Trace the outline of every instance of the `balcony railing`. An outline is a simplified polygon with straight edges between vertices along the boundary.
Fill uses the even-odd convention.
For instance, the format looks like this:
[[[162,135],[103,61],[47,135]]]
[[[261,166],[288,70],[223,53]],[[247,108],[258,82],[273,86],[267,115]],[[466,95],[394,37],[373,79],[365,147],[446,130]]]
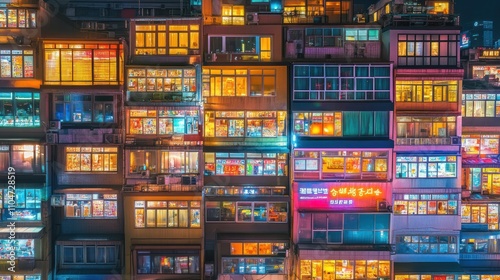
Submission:
[[[402,14],[386,15],[386,18],[381,19],[383,27],[390,26],[459,26],[459,17],[454,15],[436,14],[421,14]]]
[[[145,182],[127,186],[123,186],[123,191],[128,192],[200,192],[202,189],[202,185],[200,182],[198,175],[190,176],[159,175],[156,178],[156,183],[149,183]],[[147,181],[150,182],[149,178]]]
[[[452,139],[448,137],[449,138],[397,138],[396,144],[399,145],[452,145]]]

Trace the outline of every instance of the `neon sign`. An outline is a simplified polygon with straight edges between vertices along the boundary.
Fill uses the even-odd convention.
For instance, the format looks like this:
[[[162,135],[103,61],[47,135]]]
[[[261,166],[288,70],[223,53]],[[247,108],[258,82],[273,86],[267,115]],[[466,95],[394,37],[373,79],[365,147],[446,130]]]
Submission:
[[[304,209],[319,209],[324,208],[329,209],[333,207],[376,207],[377,199],[381,199],[385,197],[385,187],[380,184],[365,184],[365,186],[345,186],[334,185],[327,183],[298,183],[297,194],[299,208]]]

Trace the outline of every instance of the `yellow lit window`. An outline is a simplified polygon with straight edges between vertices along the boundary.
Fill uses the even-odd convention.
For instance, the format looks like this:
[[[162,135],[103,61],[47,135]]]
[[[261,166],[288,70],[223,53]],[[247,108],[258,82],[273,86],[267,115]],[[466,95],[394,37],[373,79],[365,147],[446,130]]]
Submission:
[[[189,54],[189,50],[199,50],[199,25],[169,25],[169,55],[185,55]]]
[[[433,9],[430,10],[429,13],[434,14],[448,14],[449,12],[449,3],[447,2],[435,2],[433,6]]]
[[[406,56],[406,42],[398,42],[398,55],[401,56]]]
[[[245,11],[244,6],[240,5],[223,5],[222,10],[222,24],[225,25],[244,25],[244,17]]]
[[[118,149],[115,147],[109,147],[105,148],[101,147],[66,147],[66,171],[77,172],[117,172],[117,155]]]
[[[260,51],[261,57],[261,61],[270,61],[271,59],[271,38],[269,37],[261,37],[260,40],[261,49]]]
[[[389,14],[391,12],[390,9],[390,4],[386,4],[385,7],[385,14]]]
[[[135,49],[136,47],[135,54],[138,55],[151,55],[166,54],[166,24],[149,24],[147,25],[136,25],[135,30]]]

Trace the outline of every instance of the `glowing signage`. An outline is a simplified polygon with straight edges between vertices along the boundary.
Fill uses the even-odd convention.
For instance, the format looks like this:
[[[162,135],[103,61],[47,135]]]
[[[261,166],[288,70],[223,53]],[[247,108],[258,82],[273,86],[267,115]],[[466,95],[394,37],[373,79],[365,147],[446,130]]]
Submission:
[[[385,198],[385,187],[381,184],[350,185],[352,186],[333,185],[330,183],[297,183],[297,196],[299,209],[319,209],[324,208],[328,209],[336,207],[376,207],[377,199],[381,199]]]

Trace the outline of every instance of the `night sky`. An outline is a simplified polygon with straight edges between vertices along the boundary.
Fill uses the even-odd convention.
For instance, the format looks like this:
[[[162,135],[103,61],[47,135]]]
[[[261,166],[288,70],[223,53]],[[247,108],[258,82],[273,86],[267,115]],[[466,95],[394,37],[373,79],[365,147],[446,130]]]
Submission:
[[[455,13],[460,16],[461,23],[462,25],[471,24],[475,21],[484,20],[494,20],[494,40],[500,39],[500,21],[496,19],[499,17],[500,11],[500,0],[455,0]],[[366,4],[367,6],[374,3],[379,2],[376,0],[354,0],[354,3]]]

